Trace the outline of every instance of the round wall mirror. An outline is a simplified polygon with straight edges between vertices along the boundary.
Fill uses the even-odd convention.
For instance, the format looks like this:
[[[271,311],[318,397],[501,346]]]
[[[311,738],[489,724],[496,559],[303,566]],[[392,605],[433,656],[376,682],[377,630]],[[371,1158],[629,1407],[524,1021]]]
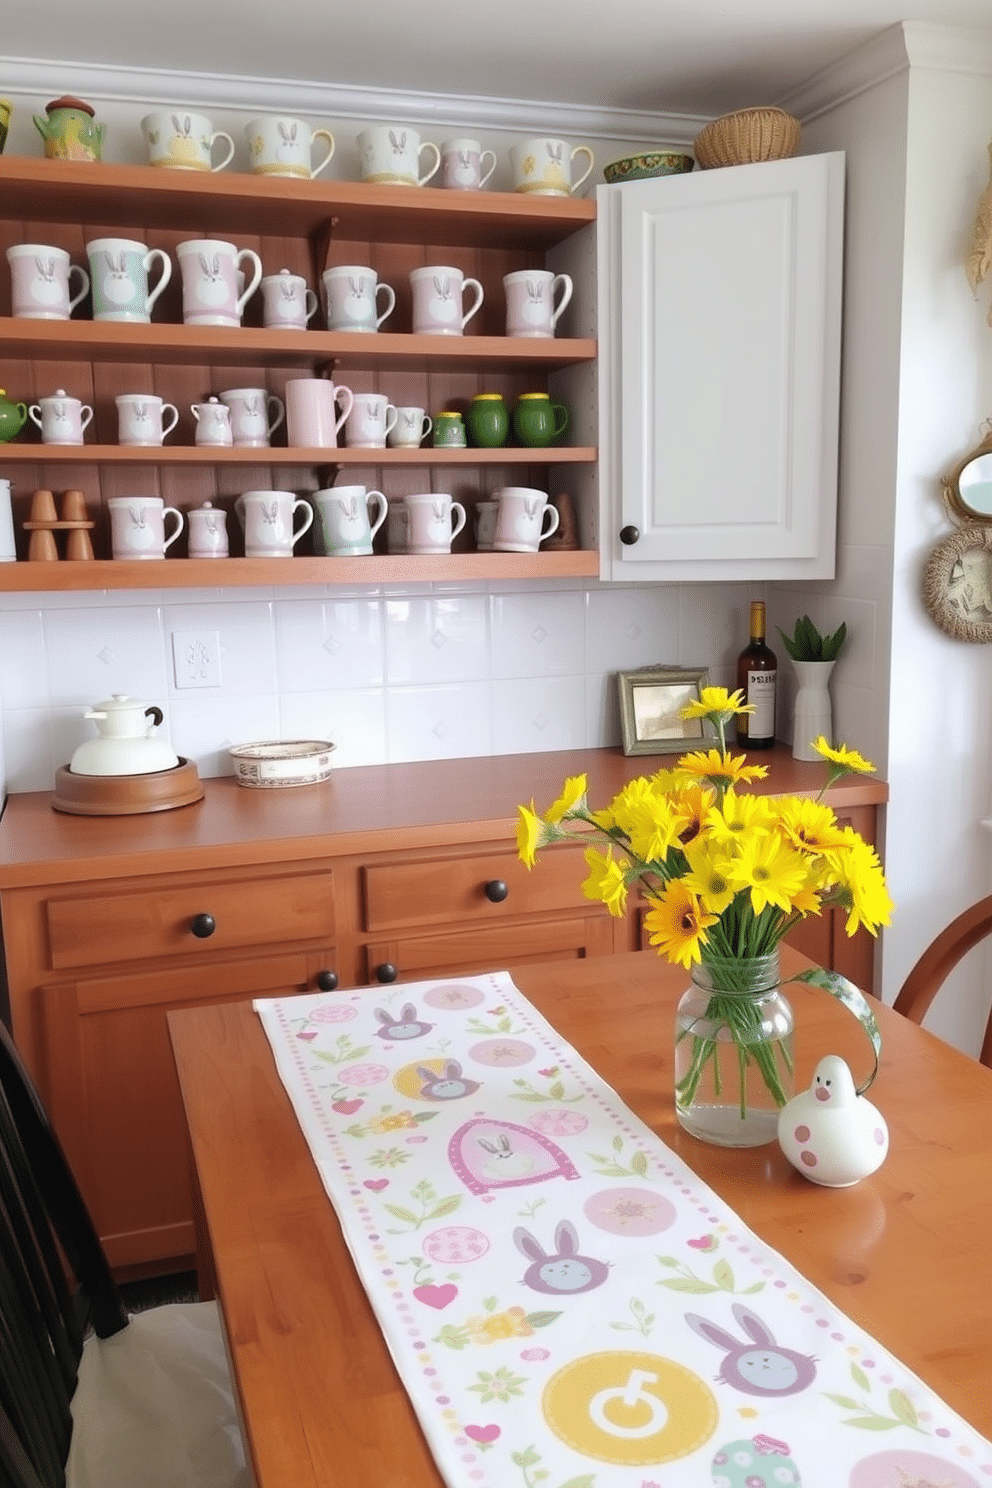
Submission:
[[[981,444],[966,455],[950,476],[943,478],[941,483],[947,504],[952,513],[960,519],[983,522],[992,521],[992,429]]]

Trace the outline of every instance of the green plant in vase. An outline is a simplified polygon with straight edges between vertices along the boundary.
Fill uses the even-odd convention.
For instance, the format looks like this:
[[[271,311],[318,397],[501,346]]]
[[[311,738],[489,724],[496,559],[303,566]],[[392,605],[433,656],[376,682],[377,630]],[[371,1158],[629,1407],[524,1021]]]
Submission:
[[[833,666],[846,641],[847,629],[843,622],[831,635],[823,636],[807,614],[796,621],[791,638],[779,627],[779,633],[794,666],[799,686],[794,706],[793,725],[793,758],[810,761],[817,758],[814,741],[819,737],[832,738],[832,708],[828,685]]]

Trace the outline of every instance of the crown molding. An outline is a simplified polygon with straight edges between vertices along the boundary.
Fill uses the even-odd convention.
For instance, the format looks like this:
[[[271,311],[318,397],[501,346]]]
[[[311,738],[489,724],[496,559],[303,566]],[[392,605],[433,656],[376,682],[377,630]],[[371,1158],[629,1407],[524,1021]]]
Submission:
[[[992,76],[992,30],[979,30],[911,22],[901,22],[888,28],[820,72],[780,100],[780,105],[804,121],[808,122],[893,77],[916,68]]]
[[[419,122],[452,129],[473,129],[559,135],[563,132],[583,138],[688,145],[710,117],[625,110],[553,102],[413,92],[241,75],[183,72],[25,58],[3,58],[4,94],[13,98],[28,95],[39,102],[69,88],[94,103],[112,103],[144,109],[173,105],[205,110],[227,109],[257,113],[295,113],[374,123]]]

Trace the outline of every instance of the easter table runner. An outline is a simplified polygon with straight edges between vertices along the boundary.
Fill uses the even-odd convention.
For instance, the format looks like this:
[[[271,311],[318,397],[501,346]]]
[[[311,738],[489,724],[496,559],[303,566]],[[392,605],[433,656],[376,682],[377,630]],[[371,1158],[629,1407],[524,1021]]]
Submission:
[[[451,1488],[915,1488],[992,1488],[992,1446],[767,1245],[648,1128],[524,997],[506,972],[255,1002],[278,1067],[376,1316],[443,1478]]]

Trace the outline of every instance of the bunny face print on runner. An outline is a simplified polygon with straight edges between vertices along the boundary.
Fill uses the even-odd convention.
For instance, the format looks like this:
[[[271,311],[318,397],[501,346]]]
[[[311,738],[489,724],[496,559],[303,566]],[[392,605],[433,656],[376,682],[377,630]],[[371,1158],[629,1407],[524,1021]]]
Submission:
[[[523,1284],[540,1293],[558,1296],[583,1293],[596,1289],[608,1279],[609,1271],[607,1264],[590,1256],[580,1254],[577,1231],[571,1221],[563,1220],[556,1227],[554,1237],[555,1251],[553,1255],[546,1254],[537,1240],[526,1228],[519,1226],[513,1231],[513,1241],[519,1251],[532,1262],[524,1274]]]
[[[443,1069],[439,1072],[426,1065],[417,1065],[417,1074],[423,1082],[419,1092],[421,1099],[439,1102],[459,1099],[474,1093],[480,1089],[480,1083],[463,1076],[461,1061],[450,1059],[443,1061]]]
[[[409,127],[392,125],[371,127],[359,133],[357,138],[361,179],[371,184],[389,184],[415,187],[424,185],[434,176],[440,167],[441,155],[436,143],[421,140],[419,132]],[[425,153],[430,163],[422,172],[420,159]]]
[[[734,1303],[731,1308],[735,1318],[748,1338],[743,1341],[697,1313],[686,1314],[686,1321],[696,1334],[726,1353],[717,1376],[719,1380],[746,1394],[764,1396],[782,1396],[800,1393],[812,1384],[816,1376],[815,1359],[777,1343],[771,1331],[755,1313],[741,1303]]]
[[[376,1036],[388,1042],[406,1041],[424,1036],[433,1029],[435,1025],[418,1019],[414,1003],[405,1003],[397,1016],[382,1008],[375,1008],[374,1014],[380,1026],[376,1029]]]

